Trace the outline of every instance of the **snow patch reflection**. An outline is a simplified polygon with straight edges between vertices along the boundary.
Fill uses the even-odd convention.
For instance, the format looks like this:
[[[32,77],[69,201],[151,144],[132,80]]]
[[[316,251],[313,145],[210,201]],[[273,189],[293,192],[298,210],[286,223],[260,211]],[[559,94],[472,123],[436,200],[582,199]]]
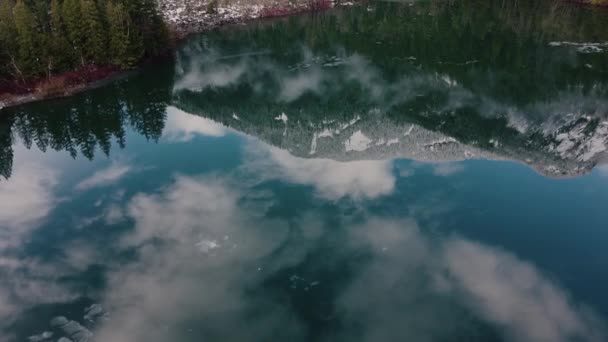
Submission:
[[[190,141],[197,135],[215,137],[220,137],[226,135],[226,128],[222,125],[209,119],[187,113],[173,106],[169,106],[166,110],[168,115],[163,132],[163,138],[171,142],[185,142]]]

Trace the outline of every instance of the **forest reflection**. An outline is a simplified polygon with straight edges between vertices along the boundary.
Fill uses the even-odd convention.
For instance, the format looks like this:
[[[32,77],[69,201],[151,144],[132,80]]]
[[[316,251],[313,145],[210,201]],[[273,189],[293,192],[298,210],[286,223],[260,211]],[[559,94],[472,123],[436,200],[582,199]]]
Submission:
[[[481,148],[492,149],[491,140],[498,136],[513,148],[527,150],[551,145],[553,137],[540,136],[533,130],[522,136],[513,126],[512,116],[524,117],[527,125],[542,131],[550,124],[569,125],[584,117],[589,128],[601,125],[608,112],[608,60],[603,42],[608,42],[605,11],[582,8],[555,1],[517,2],[503,1],[459,0],[455,1],[403,2],[376,2],[328,12],[227,28],[189,39],[178,49],[176,62],[159,63],[111,85],[69,98],[37,103],[6,110],[0,118],[0,174],[6,178],[11,176],[14,143],[17,138],[28,148],[35,146],[41,150],[67,151],[72,157],[82,156],[93,159],[97,150],[109,156],[112,143],[124,148],[127,125],[150,141],[157,141],[162,134],[168,103],[226,124],[235,112],[247,112],[251,123],[263,127],[280,112],[296,111],[312,117],[314,122],[328,119],[345,118],[378,106],[395,125],[414,123],[465,142],[479,142]],[[260,68],[254,73],[239,73],[240,63],[256,61],[256,56],[237,58],[230,57],[261,51],[269,57],[261,67],[277,68],[293,75],[311,76],[316,63],[340,63],[327,57],[354,56],[366,61],[362,71],[377,70],[382,83],[399,85],[398,80],[425,77],[444,79],[448,87],[458,84],[458,89],[438,89],[433,82],[422,82],[408,91],[419,94],[406,101],[392,103],[385,97],[374,97],[375,79],[362,79],[360,85],[352,86],[346,78],[337,88],[332,84],[329,92],[306,91],[302,97],[292,98]],[[209,86],[203,89],[176,86],[193,67],[213,58],[225,61],[222,65],[239,79],[225,84],[213,84],[213,78],[222,76],[219,69],[205,81]],[[330,76],[327,65],[318,65]],[[575,112],[581,117],[563,118]]]
[[[2,176],[9,178],[11,174],[13,154],[12,147],[17,137],[28,149],[34,146],[43,152],[49,149],[60,151],[66,151],[75,159],[79,154],[91,161],[98,150],[109,157],[112,143],[124,149],[125,143],[126,126],[130,127],[139,134],[152,141],[158,141],[163,131],[166,115],[166,106],[171,101],[173,73],[172,65],[162,64],[152,70],[145,69],[128,79],[118,81],[109,86],[93,90],[68,98],[36,103],[16,108],[10,113],[0,119],[0,171]]]

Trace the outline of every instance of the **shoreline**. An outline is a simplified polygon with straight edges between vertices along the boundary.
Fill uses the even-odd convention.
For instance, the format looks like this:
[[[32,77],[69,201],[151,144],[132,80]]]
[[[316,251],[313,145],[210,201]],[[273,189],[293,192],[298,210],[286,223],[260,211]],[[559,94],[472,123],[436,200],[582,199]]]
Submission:
[[[0,93],[0,116],[6,109],[30,103],[53,99],[69,97],[86,91],[98,88],[138,72],[145,66],[166,58],[174,52],[179,43],[192,35],[203,33],[226,26],[242,24],[254,21],[272,19],[325,11],[342,6],[351,6],[357,3],[365,2],[365,0],[303,0],[297,1],[273,0],[272,6],[242,4],[237,0],[237,4],[215,8],[214,13],[208,13],[208,1],[214,0],[182,0],[182,7],[175,4],[179,1],[171,0],[159,0],[159,7],[172,36],[166,54],[149,58],[141,62],[132,69],[122,69],[112,66],[99,66],[90,65],[83,68],[58,74],[48,79],[43,79],[24,85],[12,86],[16,89],[22,87],[22,91]],[[587,7],[608,8],[608,3],[594,3],[588,0],[569,0],[568,2]],[[199,8],[188,8],[188,1],[198,1]],[[3,87],[0,83],[0,92]]]
[[[172,20],[170,11],[162,11],[172,35],[170,45],[167,50],[167,55],[154,57],[141,62],[134,69],[120,69],[110,66],[101,66],[99,74],[93,74],[97,70],[95,66],[88,66],[84,68],[85,75],[81,75],[81,80],[74,82],[59,89],[51,89],[54,82],[65,82],[66,78],[82,73],[83,69],[76,70],[58,74],[47,79],[31,82],[23,92],[5,93],[0,93],[0,114],[6,109],[30,103],[53,99],[69,97],[83,92],[101,87],[137,72],[147,65],[168,57],[179,43],[192,35],[204,33],[225,26],[244,23],[257,20],[263,20],[324,11],[339,6],[346,6],[353,5],[355,1],[323,0],[309,0],[298,4],[288,3],[267,7],[257,7],[253,13],[250,8],[243,8],[243,12],[235,11],[235,7],[220,7],[215,14],[194,15],[189,14],[186,19]]]
[[[0,112],[1,114],[3,109],[20,106],[24,104],[37,102],[47,100],[67,97],[75,95],[79,93],[98,88],[117,80],[130,75],[138,70],[140,66],[135,69],[129,70],[117,70],[109,71],[102,76],[68,86],[59,91],[48,94],[43,93],[37,90],[20,94],[14,94],[8,93],[0,94]],[[39,83],[49,82],[53,82],[64,77],[63,73]]]

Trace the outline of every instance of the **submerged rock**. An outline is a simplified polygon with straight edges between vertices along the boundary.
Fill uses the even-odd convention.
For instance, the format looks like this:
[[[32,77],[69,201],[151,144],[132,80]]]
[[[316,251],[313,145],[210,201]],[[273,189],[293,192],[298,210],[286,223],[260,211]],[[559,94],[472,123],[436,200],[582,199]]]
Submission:
[[[74,342],[88,342],[94,334],[90,331],[79,323],[73,320],[69,320],[63,316],[59,316],[52,319],[50,323],[52,327],[59,329]]]
[[[53,333],[49,331],[46,331],[40,334],[28,337],[28,340],[32,342],[39,342],[48,340],[53,337]]]
[[[50,325],[53,327],[59,327],[64,325],[68,323],[69,321],[66,317],[60,316],[54,318],[50,321]]]
[[[103,317],[105,313],[102,306],[99,304],[92,304],[92,305],[86,308],[85,311],[84,320],[92,323],[96,321],[98,318]]]

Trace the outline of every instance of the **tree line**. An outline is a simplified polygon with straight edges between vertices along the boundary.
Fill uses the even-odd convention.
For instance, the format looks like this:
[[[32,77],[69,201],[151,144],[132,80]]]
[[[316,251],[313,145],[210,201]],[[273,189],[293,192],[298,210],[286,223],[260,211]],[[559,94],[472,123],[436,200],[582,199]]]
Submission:
[[[142,71],[124,80],[112,83],[107,86],[76,94],[68,99],[61,99],[36,102],[23,106],[8,108],[0,114],[0,182],[11,177],[14,153],[13,148],[18,141],[28,149],[35,147],[43,152],[50,150],[66,152],[74,158],[84,157],[92,161],[100,151],[107,156],[117,148],[125,148],[129,132],[133,132],[151,141],[157,141],[161,136],[165,125],[167,105],[171,102],[173,94],[174,64],[169,62],[143,66]]]
[[[124,68],[132,67],[145,58],[157,55],[166,49],[168,38],[168,31],[157,8],[155,0],[0,0],[0,81],[24,81],[45,76],[50,77],[55,74],[91,65],[104,66],[112,65]]]

